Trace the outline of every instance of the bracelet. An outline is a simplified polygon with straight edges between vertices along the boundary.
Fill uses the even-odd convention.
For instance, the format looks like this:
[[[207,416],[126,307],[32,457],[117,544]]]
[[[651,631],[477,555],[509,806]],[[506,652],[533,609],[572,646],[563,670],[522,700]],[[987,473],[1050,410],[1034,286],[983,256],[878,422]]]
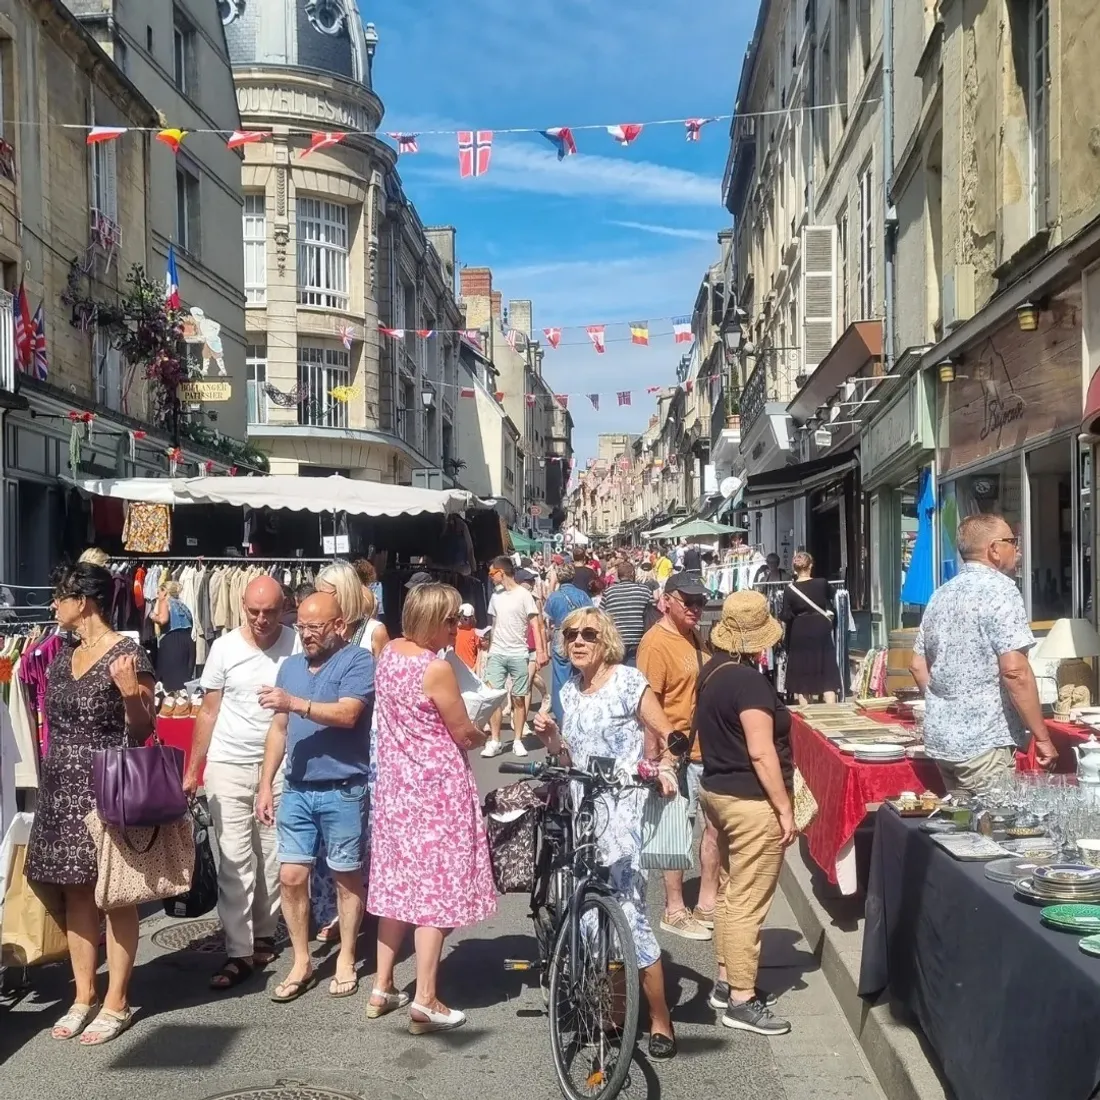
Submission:
[[[307,707],[305,717],[308,721],[310,718],[312,706],[312,701],[311,699],[307,701]]]

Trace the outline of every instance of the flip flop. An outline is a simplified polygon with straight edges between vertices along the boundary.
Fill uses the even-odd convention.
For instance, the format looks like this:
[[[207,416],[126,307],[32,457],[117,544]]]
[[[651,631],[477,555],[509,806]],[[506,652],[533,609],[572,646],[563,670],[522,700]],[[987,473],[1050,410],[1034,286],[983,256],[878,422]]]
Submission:
[[[276,1003],[289,1003],[297,999],[316,985],[318,981],[317,972],[311,972],[305,979],[280,982],[275,991],[271,994],[270,999]],[[290,993],[281,995],[277,992],[281,987],[292,991]]]
[[[84,1030],[78,1041],[82,1045],[88,1046],[105,1044],[115,1039],[131,1025],[135,1014],[129,1006],[124,1013],[117,1013],[103,1008],[96,1017]]]
[[[359,978],[357,976],[351,979],[341,980],[335,977],[331,978],[328,992],[331,998],[341,998],[353,996],[358,992],[359,986]]]

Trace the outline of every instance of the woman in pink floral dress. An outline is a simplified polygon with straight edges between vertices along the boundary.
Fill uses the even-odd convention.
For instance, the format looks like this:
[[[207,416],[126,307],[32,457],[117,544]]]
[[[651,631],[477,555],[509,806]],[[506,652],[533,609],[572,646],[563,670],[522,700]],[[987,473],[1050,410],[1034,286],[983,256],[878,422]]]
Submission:
[[[444,1005],[437,997],[436,984],[444,937],[451,928],[475,924],[496,912],[496,896],[476,784],[466,754],[484,744],[485,736],[470,722],[453,669],[436,655],[455,641],[461,596],[452,586],[428,583],[410,590],[402,614],[403,638],[390,642],[379,659],[376,672],[377,776],[372,814],[372,849],[367,910],[379,917],[377,977],[366,1015],[372,1019],[409,1005],[411,1034],[453,1029],[465,1022],[465,1014]],[[414,927],[417,981],[413,1002],[394,987],[394,965],[410,925]]]

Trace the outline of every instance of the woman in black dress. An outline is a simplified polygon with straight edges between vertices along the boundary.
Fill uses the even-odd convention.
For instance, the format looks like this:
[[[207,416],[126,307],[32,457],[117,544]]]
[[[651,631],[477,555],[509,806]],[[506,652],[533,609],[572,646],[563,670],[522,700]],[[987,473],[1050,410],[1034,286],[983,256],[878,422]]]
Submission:
[[[97,852],[83,818],[95,808],[92,774],[93,755],[97,750],[144,742],[154,729],[153,674],[147,656],[138,644],[112,630],[106,619],[114,592],[114,579],[105,568],[80,562],[58,577],[51,606],[62,629],[73,631],[79,641],[75,647],[64,647],[49,668],[45,707],[50,733],[28,850],[26,873],[27,880],[60,887],[64,895],[67,935],[75,983],[75,1002],[52,1030],[53,1039],[69,1039],[82,1032],[81,1044],[97,1045],[115,1038],[133,1019],[127,995],[140,933],[137,907],[116,908],[107,914],[107,957],[110,984],[100,1011],[95,984],[100,921],[94,895],[97,873]]]
[[[787,665],[784,690],[797,696],[799,703],[805,705],[813,697],[821,696],[826,703],[835,703],[841,687],[841,680],[836,658],[834,633],[835,617],[831,587],[826,580],[812,577],[813,557],[801,550],[795,554],[791,564],[796,578],[785,590],[780,618],[786,626]]]

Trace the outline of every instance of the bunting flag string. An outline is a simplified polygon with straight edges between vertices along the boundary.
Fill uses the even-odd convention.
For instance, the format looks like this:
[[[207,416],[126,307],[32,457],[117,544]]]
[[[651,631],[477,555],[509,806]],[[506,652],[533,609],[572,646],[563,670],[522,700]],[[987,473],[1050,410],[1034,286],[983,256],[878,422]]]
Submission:
[[[555,328],[544,328],[543,333],[549,346],[553,349],[559,348],[561,340],[562,330],[559,326]]]
[[[643,124],[629,123],[606,127],[608,134],[619,144],[625,147],[634,142],[640,135],[644,127]]]
[[[397,145],[399,155],[409,155],[419,153],[418,134],[414,133],[408,133],[390,132],[386,135],[394,140]]]
[[[599,411],[599,406],[600,394],[596,393],[591,393],[586,395],[591,403],[594,410]]]
[[[540,132],[557,150],[557,156],[560,161],[567,156],[577,155],[577,146],[570,127],[554,127]]]
[[[631,406],[631,391],[617,391],[617,401],[619,406]]]
[[[635,322],[631,322],[629,326],[630,329],[631,341],[634,344],[646,346],[649,344],[649,335],[648,322],[640,321]]]
[[[475,131],[457,131],[460,178],[470,178],[484,175],[488,172],[491,158],[493,135],[492,130],[479,130]]]
[[[673,328],[674,342],[679,343],[692,342],[693,339],[690,318],[685,317],[673,319]]]
[[[602,354],[606,352],[605,339],[605,325],[589,325],[586,330],[596,352]]]
[[[636,345],[649,346],[651,334],[650,321],[632,321],[542,328],[542,334],[550,348],[591,345],[598,353],[604,353],[609,340],[628,341]],[[397,341],[415,336],[425,340],[435,336],[458,336],[470,342],[480,350],[483,346],[484,331],[477,329],[426,329],[396,328],[379,324],[378,332]],[[689,317],[655,319],[672,323],[672,332],[656,333],[657,337],[672,335],[676,343],[692,343],[694,338]],[[520,329],[498,329],[512,351],[523,352],[530,342],[531,337]],[[562,334],[568,328],[585,329],[586,340],[562,341]],[[607,337],[606,329],[617,325],[628,327],[629,335],[621,337]]]

